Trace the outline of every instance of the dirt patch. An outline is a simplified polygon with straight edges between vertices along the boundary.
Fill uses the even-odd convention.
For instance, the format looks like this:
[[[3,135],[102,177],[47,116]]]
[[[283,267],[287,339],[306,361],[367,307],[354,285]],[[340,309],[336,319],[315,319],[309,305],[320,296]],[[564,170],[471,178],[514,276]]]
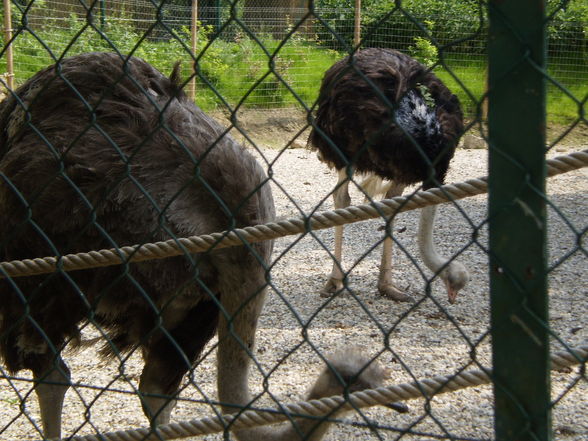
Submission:
[[[393,276],[396,284],[405,289],[418,303],[394,303],[377,293],[384,219],[377,219],[347,225],[341,265],[348,275],[344,291],[327,300],[319,295],[333,264],[334,231],[330,229],[276,239],[271,268],[271,284],[256,335],[257,346],[253,353],[257,363],[249,378],[250,387],[259,400],[254,403],[254,408],[270,408],[303,400],[312,381],[323,365],[319,353],[325,356],[341,347],[360,346],[390,369],[389,385],[445,376],[481,366],[491,366],[488,248],[487,195],[482,194],[440,207],[435,230],[435,243],[445,256],[456,256],[469,270],[471,278],[455,304],[449,304],[443,284],[424,267],[418,251],[418,209],[398,214],[392,226],[395,240]],[[580,251],[579,234],[587,229],[588,168],[558,176],[548,182],[548,236],[550,325],[552,353],[588,342],[588,302],[585,279],[587,257]],[[366,441],[466,439],[494,440],[493,392],[490,384],[408,402],[409,412],[400,415],[382,407],[351,413],[327,435],[325,440]],[[148,425],[136,393],[142,366],[140,350],[128,359],[99,360],[93,347],[87,346],[76,352],[66,351],[64,356],[72,371],[74,386],[66,396],[64,415],[64,435],[87,435]],[[272,176],[270,182],[279,219],[290,219],[333,208],[333,199],[329,195],[337,179],[336,173],[321,163],[313,152],[300,149],[261,148],[255,154],[262,163],[271,162]],[[558,441],[586,441],[588,437],[588,384],[582,367],[551,374],[552,396],[559,397],[553,404],[553,425]],[[22,441],[38,438],[39,412],[30,377],[23,371],[17,380],[0,380],[0,439]],[[182,384],[181,396],[171,418],[175,422],[214,416],[219,409],[206,403],[217,403],[215,338],[203,352],[203,358]],[[447,182],[460,182],[486,173],[488,156],[483,149],[458,149],[447,176]],[[362,193],[351,184],[352,203],[363,203]],[[193,440],[222,441],[229,437],[218,433]],[[90,324],[83,339],[90,339],[102,335]]]
[[[588,124],[580,122],[573,126],[571,124],[567,126],[561,125],[549,125],[547,134],[549,145],[555,142],[555,146],[556,151],[571,151],[580,150],[588,148]]]
[[[240,130],[233,129],[233,135],[247,144],[247,136],[252,141],[257,144],[273,148],[282,148],[286,146],[297,148],[304,148],[308,139],[309,127],[307,117],[307,113],[296,109],[270,109],[266,110],[244,110],[237,113],[236,124]],[[556,151],[574,151],[588,148],[588,124],[580,123],[566,125],[560,124],[550,124],[547,129],[547,139],[549,147],[555,143],[553,147]],[[469,149],[486,148],[483,131],[487,128],[480,128],[480,124],[474,124],[462,139],[461,146]],[[215,112],[212,116],[227,126],[232,123],[229,113]]]
[[[296,109],[271,109],[266,110],[247,110],[238,112],[235,124],[239,129],[235,128],[230,132],[238,139],[247,141],[245,134],[256,144],[268,147],[281,149],[287,145],[292,148],[305,148],[310,128],[309,130],[306,113]],[[227,127],[231,122],[230,114],[226,113],[216,112],[211,115],[218,120]]]

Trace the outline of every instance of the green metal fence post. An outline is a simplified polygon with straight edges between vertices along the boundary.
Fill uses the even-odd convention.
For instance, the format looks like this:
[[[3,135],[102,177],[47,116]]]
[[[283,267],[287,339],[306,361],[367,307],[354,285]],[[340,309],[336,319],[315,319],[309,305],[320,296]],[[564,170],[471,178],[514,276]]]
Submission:
[[[106,9],[105,0],[100,0],[100,29],[103,30],[105,26],[106,22]]]
[[[221,16],[221,4],[220,0],[216,0],[215,5],[216,14],[215,21],[215,30],[217,33],[220,32],[221,27],[222,23]]]
[[[489,210],[491,314],[495,403],[495,431],[497,440],[544,441],[551,439],[548,314],[546,262],[545,158],[545,80],[541,70],[545,66],[546,50],[544,23],[545,15],[545,0],[490,0],[489,5],[490,24],[488,45],[489,63]]]

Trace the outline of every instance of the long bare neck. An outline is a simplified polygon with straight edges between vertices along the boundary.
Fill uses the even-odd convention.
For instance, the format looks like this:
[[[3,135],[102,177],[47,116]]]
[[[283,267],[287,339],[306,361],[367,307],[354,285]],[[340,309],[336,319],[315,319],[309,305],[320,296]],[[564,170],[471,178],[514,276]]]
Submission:
[[[421,211],[418,235],[418,241],[421,257],[426,265],[432,272],[436,273],[447,263],[447,259],[440,255],[437,251],[433,242],[433,233],[436,211],[436,205],[433,205],[422,208]]]
[[[219,343],[217,359],[218,371],[217,381],[219,402],[227,404],[223,406],[223,413],[235,413],[252,404],[252,397],[249,388],[248,380],[257,321],[264,301],[265,293],[260,291],[257,295],[251,296],[256,290],[256,286],[263,286],[265,282],[262,277],[252,284],[250,279],[239,278],[239,273],[235,271],[237,277],[223,280],[221,290],[222,311],[220,315],[218,331]],[[238,441],[299,441],[303,439],[314,441],[320,440],[328,429],[329,423],[317,424],[317,420],[313,418],[296,419],[296,425],[289,423],[278,428],[268,426],[242,430],[235,433]],[[311,393],[308,398],[319,398]]]
[[[236,406],[243,408],[251,403],[252,397],[249,391],[248,380],[250,359],[241,345],[234,344],[235,339],[229,336],[228,340],[220,342],[218,359],[219,367],[218,389],[220,403],[230,403],[234,406],[226,406],[223,410],[227,413],[233,413],[239,410]],[[318,441],[322,439],[330,427],[328,422],[318,423],[316,418],[298,418],[293,422],[284,423],[278,427],[264,426],[234,432],[238,441],[299,441],[303,440]],[[322,398],[311,392],[306,399]],[[219,340],[221,337],[221,328],[219,328]],[[234,321],[233,325],[238,325],[238,321]],[[234,347],[227,351],[228,346]],[[330,418],[336,416],[331,413]],[[224,343],[225,349],[222,349]]]
[[[293,422],[284,423],[279,427],[264,426],[234,432],[239,441],[299,441],[303,440],[318,441],[324,437],[330,426],[328,422],[319,423],[317,418],[298,418]],[[245,407],[251,403],[252,399],[248,386],[248,368],[246,360],[242,359],[245,364],[235,364],[232,372],[223,368],[219,371],[219,398],[222,403],[231,403],[237,406]],[[225,412],[229,413],[238,411],[234,406],[224,408]],[[315,396],[311,393],[306,399],[322,398],[319,396]],[[219,363],[222,363],[222,358],[218,358]],[[330,418],[336,416],[331,413]]]

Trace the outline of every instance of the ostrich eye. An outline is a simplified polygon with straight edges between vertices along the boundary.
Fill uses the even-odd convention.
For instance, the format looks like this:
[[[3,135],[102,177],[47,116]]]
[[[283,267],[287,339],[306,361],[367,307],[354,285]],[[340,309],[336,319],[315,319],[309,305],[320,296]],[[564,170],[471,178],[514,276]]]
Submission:
[[[361,379],[355,379],[354,383],[349,384],[349,391],[352,392],[363,391],[361,390],[371,389],[378,386],[374,385],[369,382],[364,381]]]
[[[357,376],[351,375],[340,375],[342,381],[344,385],[348,386],[352,386],[356,381],[357,380]]]

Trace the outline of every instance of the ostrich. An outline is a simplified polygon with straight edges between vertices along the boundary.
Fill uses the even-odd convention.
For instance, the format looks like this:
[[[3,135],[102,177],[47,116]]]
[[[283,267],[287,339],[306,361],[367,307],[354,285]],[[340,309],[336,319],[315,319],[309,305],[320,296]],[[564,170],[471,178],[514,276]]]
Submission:
[[[400,196],[406,186],[422,182],[424,190],[442,184],[463,129],[462,114],[458,100],[436,76],[412,58],[393,49],[362,49],[353,55],[337,62],[327,71],[323,79],[318,100],[318,108],[309,138],[310,147],[318,150],[319,159],[338,170],[338,181],[333,194],[335,208],[342,208],[350,205],[348,186],[354,172],[367,177],[362,183],[365,193],[372,198],[382,194],[387,198]],[[454,303],[459,290],[464,287],[470,277],[466,269],[461,263],[441,257],[435,249],[432,238],[436,207],[432,206],[422,209],[418,237],[419,249],[425,265],[445,282],[449,303]],[[398,301],[411,301],[411,297],[394,285],[391,274],[392,260],[392,238],[387,236],[384,240],[378,287],[382,296]],[[343,275],[340,265],[342,252],[343,226],[335,228],[335,260],[330,277],[322,291],[323,297],[343,289]]]
[[[89,53],[68,58],[36,74],[0,105],[0,205],[3,219],[0,223],[0,259],[4,261],[138,244],[255,225],[275,219],[274,205],[268,179],[257,162],[214,121],[187,99],[180,86],[178,64],[169,79],[141,59],[108,53]],[[12,279],[0,278],[0,356],[11,374],[27,368],[32,371],[46,438],[60,438],[62,405],[70,380],[70,372],[60,353],[67,344],[79,342],[81,326],[88,322],[100,327],[108,339],[100,353],[110,357],[140,348],[145,362],[138,386],[144,414],[155,424],[168,423],[179,383],[218,330],[218,395],[227,413],[252,402],[247,380],[257,321],[264,301],[272,243],[266,242],[147,262]],[[334,358],[330,370],[320,376],[311,398],[363,387],[379,386],[384,378],[379,367],[364,356],[350,367],[346,356]],[[239,433],[240,440],[268,439],[298,439],[294,428],[287,428],[281,434],[263,429],[246,430]],[[313,429],[317,422],[307,423],[303,430]],[[320,423],[314,434],[326,430]]]

